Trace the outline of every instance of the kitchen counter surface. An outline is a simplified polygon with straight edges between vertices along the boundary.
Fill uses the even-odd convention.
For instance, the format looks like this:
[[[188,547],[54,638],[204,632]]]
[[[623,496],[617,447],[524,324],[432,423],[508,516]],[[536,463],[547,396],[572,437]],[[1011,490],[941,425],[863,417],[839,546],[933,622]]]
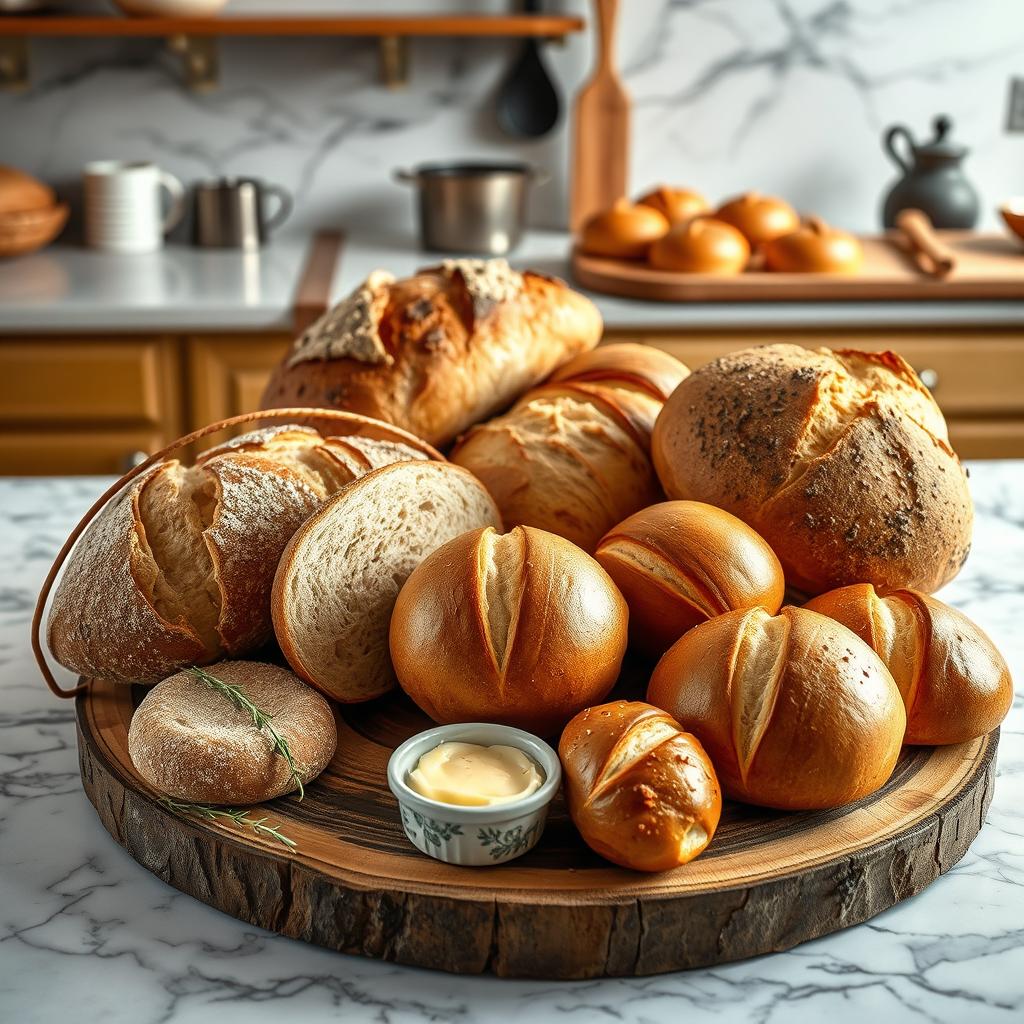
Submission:
[[[106,254],[60,243],[33,255],[0,263],[0,333],[209,330],[214,331],[290,331],[294,297],[308,250],[308,238],[283,237],[260,252],[248,254],[172,245],[158,253],[130,256]],[[673,304],[640,302],[592,294],[609,327],[620,329],[720,329],[845,327],[1024,326],[1024,301]],[[376,268],[385,268],[402,277],[442,258],[419,250],[408,240],[349,236],[330,291],[337,300]],[[510,259],[516,266],[532,268],[569,279],[567,234],[534,230]]]
[[[49,697],[32,663],[27,632],[36,591],[66,533],[105,483],[100,479],[0,480],[0,873],[0,1016],[18,1024],[71,1020],[79,1024],[197,1024],[201,1022],[323,1021],[461,1024],[512,1017],[659,1024],[683,1019],[791,1024],[906,1020],[993,1022],[1022,1020],[1024,1006],[1024,630],[1024,462],[971,464],[977,515],[974,549],[963,573],[942,594],[982,624],[1005,653],[1017,680],[1017,698],[1002,731],[995,796],[986,824],[962,862],[920,895],[862,925],[777,955],[716,968],[648,978],[550,983],[449,976],[339,955],[266,933],[208,908],[168,887],[136,864],[103,830],[79,783],[72,706]]]

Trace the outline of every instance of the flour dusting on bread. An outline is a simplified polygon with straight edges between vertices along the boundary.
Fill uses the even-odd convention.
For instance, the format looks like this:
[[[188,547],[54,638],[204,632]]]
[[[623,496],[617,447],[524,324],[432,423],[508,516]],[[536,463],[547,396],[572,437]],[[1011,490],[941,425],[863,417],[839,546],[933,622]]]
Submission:
[[[523,287],[523,275],[513,269],[505,259],[452,259],[443,261],[440,272],[447,278],[461,277],[471,301],[474,317],[483,317],[499,303],[515,300],[521,294]]]

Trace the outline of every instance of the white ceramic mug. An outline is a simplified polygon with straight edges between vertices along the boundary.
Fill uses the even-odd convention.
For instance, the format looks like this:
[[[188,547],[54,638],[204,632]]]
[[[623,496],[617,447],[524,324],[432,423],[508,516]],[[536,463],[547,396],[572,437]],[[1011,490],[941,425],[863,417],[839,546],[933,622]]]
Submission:
[[[88,246],[109,251],[133,253],[154,251],[162,246],[164,236],[181,220],[185,210],[185,189],[178,179],[147,162],[98,161],[86,164],[83,177],[85,208],[85,238]],[[161,189],[166,190],[169,197],[167,212],[162,211]]]

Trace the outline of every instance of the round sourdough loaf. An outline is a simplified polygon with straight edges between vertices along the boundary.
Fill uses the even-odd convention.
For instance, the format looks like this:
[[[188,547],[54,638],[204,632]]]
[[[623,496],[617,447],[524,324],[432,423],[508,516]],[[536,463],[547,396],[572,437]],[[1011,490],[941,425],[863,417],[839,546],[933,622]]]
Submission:
[[[969,551],[973,514],[964,470],[949,444],[943,414],[909,365],[896,354],[823,349],[810,351],[794,345],[775,345],[730,353],[698,369],[683,382],[666,403],[653,433],[652,450],[657,472],[668,496],[716,504],[744,520],[766,539],[783,564],[789,585],[812,594],[855,582],[932,592],[956,575]]]
[[[187,669],[166,679],[150,690],[134,713],[128,735],[129,754],[140,775],[156,789],[174,799],[203,804],[237,805],[263,802],[296,790],[298,785],[286,758],[278,752],[269,732],[254,725],[252,715]],[[303,786],[322,772],[333,755],[337,740],[336,724],[328,702],[289,671],[273,664],[242,661],[225,661],[207,667],[208,675],[239,689],[250,702],[272,719],[273,729],[285,740]]]
[[[395,677],[388,651],[388,628],[398,591],[415,568],[433,551],[459,534],[485,526],[501,527],[500,513],[482,484],[470,472],[445,462],[404,462],[377,469],[342,490],[297,530],[283,553],[273,584],[272,611],[275,633],[285,657],[299,675],[338,702],[359,702],[379,696],[394,686]],[[424,671],[437,672],[437,664],[423,665]]]
[[[91,522],[69,558],[53,598],[47,624],[48,643],[59,663],[82,674],[124,682],[155,682],[186,665],[248,653],[271,639],[270,592],[278,559],[292,533],[330,495],[382,462],[426,459],[431,450],[410,437],[408,444],[365,437],[324,437],[310,429],[293,424],[248,433],[201,454],[191,468],[175,460],[157,464],[122,489]]]
[[[464,534],[439,548],[415,569],[399,594],[390,628],[390,648],[398,679],[405,692],[434,720],[441,723],[474,721],[495,722],[550,736],[583,708],[604,698],[616,682],[627,641],[627,606],[611,580],[594,559],[568,541],[541,530],[519,527],[502,536],[488,528]]]
[[[900,751],[906,725],[904,706],[893,678],[876,654],[851,631],[830,618],[802,608],[784,607],[777,617],[759,608],[723,614],[690,630],[664,655],[652,676],[646,699],[671,714],[686,731],[694,733],[709,755],[727,796],[749,803],[786,810],[831,808],[855,801],[877,790],[889,779]]]
[[[890,670],[904,699],[908,720],[904,743],[926,745],[960,743],[985,734],[998,726],[1009,711],[1013,698],[1013,685],[1006,662],[987,635],[963,613],[926,594],[903,589],[880,596],[870,584],[857,584],[820,595],[804,606],[833,618],[853,631],[877,653]]]

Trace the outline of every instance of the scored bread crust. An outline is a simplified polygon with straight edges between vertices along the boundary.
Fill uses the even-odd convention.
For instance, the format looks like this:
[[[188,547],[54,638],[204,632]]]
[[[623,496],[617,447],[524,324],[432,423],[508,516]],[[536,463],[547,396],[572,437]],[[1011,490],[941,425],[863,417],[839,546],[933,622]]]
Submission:
[[[157,465],[131,482],[96,515],[69,556],[55,591],[47,622],[48,645],[59,663],[83,675],[121,682],[156,682],[187,664],[204,664],[226,653],[237,655],[256,648],[272,636],[269,599],[276,563],[292,531],[329,496],[380,459],[420,460],[429,457],[417,446],[363,439],[323,438],[314,430],[292,425],[254,431],[201,454],[192,468],[173,460]]]
[[[564,772],[566,800],[571,818],[588,845],[605,858],[632,870],[659,871],[673,869],[693,859],[709,845],[721,815],[721,793],[714,767],[697,739],[684,731],[672,717],[654,706],[640,702],[619,701],[582,710],[565,728],[558,747]]]
[[[759,608],[729,612],[689,630],[662,658],[651,677],[647,700],[666,711],[698,738],[710,756],[726,794],[745,802],[785,810],[808,810],[840,806],[872,793],[886,782],[896,764],[906,727],[906,716],[900,692],[888,670],[873,650],[848,628],[817,612],[785,606],[776,617]]]
[[[430,553],[459,534],[484,526],[502,527],[498,509],[482,484],[469,472],[446,462],[396,463],[373,471],[346,487],[303,524],[289,542],[281,558],[273,584],[271,607],[276,638],[289,664],[303,678],[333,699],[342,702],[367,701],[388,691],[396,682],[388,650],[388,627],[398,591],[416,566]]]
[[[794,345],[775,345],[727,354],[701,368],[685,380],[667,402],[655,426],[651,453],[667,495],[705,501],[728,510],[754,527],[777,552],[791,585],[812,594],[856,581],[933,591],[957,574],[969,551],[973,516],[964,470],[950,447],[942,414],[911,368],[895,352],[809,351]]]
[[[416,704],[437,722],[486,721],[520,727],[544,736],[557,732],[578,710],[604,698],[617,680],[627,641],[628,608],[609,577],[594,559],[557,535],[520,526],[500,537],[490,528],[463,534],[436,550],[413,572],[398,596],[390,628],[390,649],[399,683]]]
[[[302,337],[273,373],[262,398],[265,408],[307,405],[346,409],[404,427],[434,445],[445,446],[466,428],[501,409],[571,356],[597,344],[602,330],[601,317],[593,303],[558,280],[528,271],[518,275],[502,261],[452,260],[403,280],[365,284],[369,299],[361,328],[370,343],[346,355],[330,355],[330,335],[339,331],[330,311]],[[323,357],[306,357],[320,351]]]
[[[585,354],[557,375],[558,379],[524,395],[509,413],[473,428],[451,453],[452,461],[471,470],[485,483],[497,502],[507,526],[524,525],[553,532],[592,552],[602,534],[627,516],[663,496],[649,454],[651,431],[665,394],[689,372],[672,357],[636,344],[620,344]]]
[[[298,789],[287,760],[276,751],[269,733],[254,726],[251,715],[186,670],[165,679],[148,692],[133,715],[128,736],[128,751],[138,773],[157,790],[175,799],[204,804],[233,805],[261,803]],[[221,681],[240,688],[247,698],[273,720],[273,728],[286,742],[304,786],[323,771],[336,749],[337,728],[329,703],[285,668],[270,664],[232,660],[211,665],[207,671]]]
[[[939,745],[965,742],[990,732],[1002,722],[1013,703],[1013,684],[1005,660],[985,632],[960,611],[928,595],[910,590],[899,590],[880,596],[870,584],[858,584],[822,594],[804,607],[825,614],[851,629],[877,653],[893,675],[904,701],[908,717],[905,744]]]

